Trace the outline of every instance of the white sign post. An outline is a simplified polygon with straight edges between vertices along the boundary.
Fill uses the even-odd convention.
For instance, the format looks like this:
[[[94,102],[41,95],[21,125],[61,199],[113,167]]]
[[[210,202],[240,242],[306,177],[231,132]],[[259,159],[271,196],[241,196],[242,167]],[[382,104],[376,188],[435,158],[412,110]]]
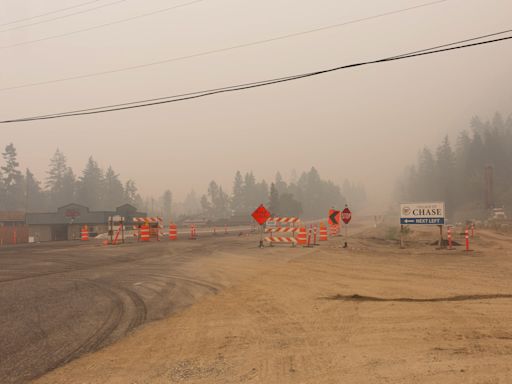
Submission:
[[[400,206],[400,213],[401,235],[400,244],[403,249],[403,241],[402,234],[404,225],[437,225],[440,229],[440,238],[439,247],[442,248],[442,229],[445,222],[445,206],[444,202],[423,202],[421,203],[402,203]]]

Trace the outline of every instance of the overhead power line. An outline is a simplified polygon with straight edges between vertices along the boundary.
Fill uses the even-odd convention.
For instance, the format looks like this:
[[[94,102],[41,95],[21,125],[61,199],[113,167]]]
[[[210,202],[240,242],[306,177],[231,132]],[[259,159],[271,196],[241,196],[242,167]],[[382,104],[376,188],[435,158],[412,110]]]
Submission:
[[[94,3],[96,3],[103,0],[94,0],[85,2],[73,6],[62,8],[52,11],[32,16],[19,19],[4,23],[0,24],[0,27],[26,21],[31,20],[49,15],[62,12],[68,10],[77,8]]]
[[[186,93],[170,96],[148,99],[140,101],[120,103],[118,104],[108,105],[100,107],[75,110],[66,113],[76,113],[92,111],[102,109],[108,109],[126,106],[171,99],[174,98],[186,97],[199,94],[227,90],[237,86],[231,86]],[[485,38],[502,35],[503,34],[512,32],[512,29],[503,31],[479,36],[432,47],[424,49],[409,52],[399,55],[393,56],[386,58],[388,60],[420,53],[462,44],[473,41],[481,40]],[[301,75],[290,75],[292,76],[281,77],[277,80],[292,79],[303,76]],[[258,81],[258,82],[246,83],[243,85],[255,85],[267,83],[269,80]],[[47,115],[42,115],[38,117],[47,117],[54,116],[54,114]]]
[[[362,18],[354,19],[330,25],[293,33],[286,34],[274,37],[226,47],[200,52],[193,54],[181,56],[135,65],[109,70],[90,73],[43,81],[29,83],[0,88],[0,91],[4,91],[31,87],[51,84],[94,77],[145,68],[195,58],[202,57],[210,55],[253,46],[262,45],[268,43],[332,29],[384,17],[399,14],[417,9],[442,3],[450,0],[437,0],[431,2],[420,4],[412,7],[404,8]]]
[[[176,9],[181,8],[205,1],[206,0],[194,0],[189,2],[169,7],[146,13],[137,15],[130,17],[102,24],[73,31],[65,33],[50,36],[33,40],[30,40],[4,46],[0,46],[0,49],[4,49],[21,46],[54,39],[63,37],[107,27],[118,24],[124,23],[135,20],[155,15],[156,14],[167,12]]]
[[[113,2],[105,4],[79,11],[43,20],[28,24],[17,26],[2,30],[0,30],[0,33],[2,33],[15,30],[22,29],[38,25],[58,20],[67,18],[81,14],[87,13],[95,10],[107,7],[121,3],[127,0],[118,0]]]
[[[512,39],[512,36],[505,37],[460,45],[437,49],[428,48],[417,51],[411,54],[403,54],[385,58],[339,66],[323,70],[267,80],[258,82],[247,83],[205,91],[194,92],[186,95],[176,95],[163,98],[159,101],[152,101],[144,100],[132,103],[121,104],[115,107],[102,107],[92,108],[88,110],[65,112],[48,115],[43,115],[0,121],[0,124],[34,121],[76,116],[89,115],[153,106],[200,98],[222,93],[233,92],[266,86],[316,76],[347,69],[375,64],[379,64],[394,61],[435,54],[505,41]]]

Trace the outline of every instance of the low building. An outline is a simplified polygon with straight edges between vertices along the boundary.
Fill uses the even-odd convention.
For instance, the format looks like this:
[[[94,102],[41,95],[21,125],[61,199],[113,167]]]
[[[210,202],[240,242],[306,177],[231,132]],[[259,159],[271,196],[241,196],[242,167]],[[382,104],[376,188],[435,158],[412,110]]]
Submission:
[[[25,223],[25,213],[17,211],[0,211],[0,246],[10,244],[24,243],[28,242],[28,229]]]
[[[25,212],[13,211],[0,211],[0,227],[4,227],[23,226],[25,225]]]
[[[83,225],[87,225],[91,237],[108,231],[108,221],[109,217],[118,215],[124,217],[126,225],[134,225],[133,217],[147,217],[146,213],[137,211],[137,208],[129,204],[122,205],[114,211],[90,211],[88,207],[77,204],[68,204],[68,205],[58,208],[56,212],[38,213],[26,213],[26,223],[29,229],[29,236],[34,238],[34,241],[49,241],[72,240],[80,239],[80,232]]]

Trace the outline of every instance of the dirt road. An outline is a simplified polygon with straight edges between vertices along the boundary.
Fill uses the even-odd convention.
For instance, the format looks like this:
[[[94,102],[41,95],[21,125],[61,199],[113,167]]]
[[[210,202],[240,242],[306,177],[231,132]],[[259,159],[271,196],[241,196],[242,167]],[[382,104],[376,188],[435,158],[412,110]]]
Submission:
[[[412,234],[408,249],[398,250],[395,242],[385,240],[382,231],[368,229],[353,237],[348,250],[340,249],[336,241],[313,249],[262,249],[267,261],[282,259],[289,260],[238,282],[214,296],[206,296],[194,305],[163,320],[146,325],[124,339],[96,353],[87,355],[42,377],[37,383],[389,383],[509,383],[512,379],[512,247],[512,239],[503,235],[479,234],[473,243],[474,252],[438,250],[421,242],[422,238],[436,238],[436,234]],[[244,244],[240,244],[239,255],[245,255]]]
[[[286,261],[285,257],[267,263],[257,251],[255,239],[252,244],[233,236],[214,236],[193,241],[186,240],[145,244],[132,244],[112,247],[76,242],[54,243],[0,248],[0,383],[24,383],[87,353],[97,350],[123,337],[143,324],[166,317],[190,305],[205,295],[211,295],[234,283]],[[237,251],[242,248],[250,248],[242,255]]]

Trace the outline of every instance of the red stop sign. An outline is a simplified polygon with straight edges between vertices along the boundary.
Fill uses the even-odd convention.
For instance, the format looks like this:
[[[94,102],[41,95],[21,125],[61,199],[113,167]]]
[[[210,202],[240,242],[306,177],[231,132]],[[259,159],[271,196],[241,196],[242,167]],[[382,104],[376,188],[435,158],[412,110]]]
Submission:
[[[342,219],[345,224],[348,224],[351,220],[351,212],[347,206],[342,212]]]
[[[261,204],[252,214],[252,216],[257,223],[258,221],[258,224],[263,225],[268,219],[271,215],[269,211]]]

